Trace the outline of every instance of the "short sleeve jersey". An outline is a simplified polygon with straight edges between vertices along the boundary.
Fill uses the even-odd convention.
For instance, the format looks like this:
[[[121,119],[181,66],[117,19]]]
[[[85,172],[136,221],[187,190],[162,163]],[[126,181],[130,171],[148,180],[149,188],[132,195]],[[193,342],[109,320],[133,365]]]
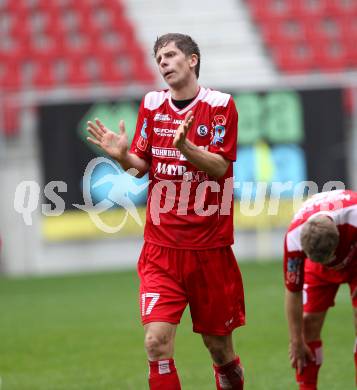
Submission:
[[[144,239],[148,242],[167,247],[191,249],[203,249],[227,246],[233,244],[233,168],[232,163],[236,158],[238,114],[232,97],[228,94],[200,87],[198,94],[190,104],[181,110],[173,104],[169,90],[149,92],[144,98],[140,106],[135,134],[130,151],[148,162],[150,166],[147,209]],[[222,155],[226,159],[231,161],[224,178],[216,179],[209,177],[207,173],[198,169],[185,158],[172,144],[176,131],[189,110],[193,111],[194,123],[186,137],[199,148]]]
[[[313,196],[303,204],[301,208],[296,214],[286,234],[284,244],[284,274],[286,287],[291,291],[301,291],[304,283],[304,271],[310,269],[322,275],[328,271],[330,281],[335,275],[338,280],[339,272],[350,272],[351,267],[357,267],[357,193],[346,190],[336,190],[334,191],[320,193]],[[305,223],[310,219],[322,214],[324,214],[332,218],[338,228],[340,237],[338,246],[336,250],[334,259],[326,266],[308,259],[301,246],[301,231]]]

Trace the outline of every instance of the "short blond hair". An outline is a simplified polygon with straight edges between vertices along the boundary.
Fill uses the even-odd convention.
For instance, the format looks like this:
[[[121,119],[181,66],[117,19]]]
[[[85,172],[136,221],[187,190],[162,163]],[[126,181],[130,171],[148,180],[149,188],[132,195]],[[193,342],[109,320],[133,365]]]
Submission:
[[[339,232],[336,225],[332,219],[325,215],[319,215],[307,221],[303,227],[301,233],[301,242],[302,248],[307,256],[313,261],[321,263],[326,262],[337,247],[339,242]]]

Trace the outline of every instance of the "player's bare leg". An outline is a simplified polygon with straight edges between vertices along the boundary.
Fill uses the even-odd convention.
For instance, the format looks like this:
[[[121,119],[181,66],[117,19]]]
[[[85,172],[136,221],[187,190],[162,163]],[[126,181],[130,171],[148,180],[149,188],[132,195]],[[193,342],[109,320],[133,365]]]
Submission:
[[[214,365],[213,364],[215,374],[217,390],[225,389],[238,390],[242,390],[244,385],[243,370],[241,366],[239,357],[235,354],[232,339],[232,334],[226,336],[202,335],[204,343],[211,355]]]
[[[326,316],[326,312],[312,313],[307,313],[305,312],[303,316],[304,338],[307,345],[310,349],[314,357],[313,361],[308,359],[306,364],[301,373],[297,373],[296,377],[297,381],[300,385],[300,390],[317,390],[318,372],[322,363],[322,349],[321,332],[324,322]]]
[[[149,377],[149,382],[150,390],[161,390],[165,389],[170,390],[180,390],[181,388],[179,380],[173,358],[174,352],[174,343],[176,331],[176,325],[164,322],[152,322],[144,325],[145,335],[145,339],[144,343],[149,363],[150,370]]]

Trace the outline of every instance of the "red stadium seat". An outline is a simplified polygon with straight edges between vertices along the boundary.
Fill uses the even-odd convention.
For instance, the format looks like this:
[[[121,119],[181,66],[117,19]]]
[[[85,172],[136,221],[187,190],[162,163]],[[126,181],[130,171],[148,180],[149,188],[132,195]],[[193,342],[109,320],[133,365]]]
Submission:
[[[22,85],[22,81],[20,69],[20,62],[12,60],[1,61],[0,73],[0,89],[15,90],[19,89]]]
[[[295,42],[307,39],[307,29],[305,24],[295,19],[285,19],[287,20],[275,21],[268,21],[262,24],[262,31],[265,42],[274,46],[291,42]]]
[[[2,102],[3,128],[1,129],[6,137],[13,137],[19,134],[20,128],[19,124],[20,118],[20,107],[16,104],[14,99],[11,99],[11,95],[9,98],[5,97]]]
[[[341,18],[341,26],[343,37],[345,41],[355,40],[356,42],[357,38],[357,15],[355,16],[349,16]]]
[[[276,20],[283,20],[287,18],[293,17],[296,13],[296,2],[292,1],[278,0],[247,0],[251,8],[253,16],[257,21]]]
[[[290,44],[276,48],[274,51],[274,57],[279,68],[283,71],[289,71],[297,73],[307,72],[313,70],[315,65],[315,56],[313,51],[310,46],[306,45],[303,41],[295,44]]]
[[[344,45],[337,41],[331,41],[333,42],[328,42],[320,46],[315,49],[317,54],[317,63],[320,70],[325,71],[340,71],[345,69],[348,65],[348,54],[346,49]]]
[[[90,72],[87,67],[87,63],[86,59],[81,54],[77,57],[73,56],[68,62],[69,66],[68,69],[67,80],[66,80],[69,85],[82,86],[91,83],[92,79]]]
[[[323,71],[341,71],[356,67],[356,52],[355,47],[357,40],[357,0],[246,0],[255,19],[260,26],[264,41],[271,50],[278,67],[285,72],[306,72],[318,70]]]
[[[299,0],[295,2],[296,6],[295,10],[296,10],[295,16],[301,19],[304,19],[314,17],[322,18],[329,13],[328,0]]]
[[[342,39],[343,33],[342,28],[340,22],[335,18],[330,17],[326,16],[327,17],[315,17],[306,22],[307,28],[307,39],[317,45],[322,44],[328,41],[334,40],[334,41]]]
[[[330,0],[330,6],[334,15],[342,17],[347,16],[357,15],[357,4],[356,0]]]
[[[118,0],[16,0],[12,1],[0,2],[0,10],[6,19],[6,25],[7,33],[1,38],[0,57],[5,63],[2,67],[0,86],[4,88],[27,88],[32,86],[46,88],[58,85],[81,85],[102,82],[125,82],[153,80],[151,72],[144,60],[147,54],[142,51],[140,44],[136,40],[134,27],[126,17],[122,2]],[[120,59],[104,66],[103,57]],[[23,80],[20,74],[24,71]],[[126,68],[121,66],[126,63]]]
[[[350,67],[357,68],[357,41],[355,40],[350,40],[346,43],[347,51],[347,60]]]
[[[34,73],[32,82],[34,87],[39,88],[49,88],[54,87],[54,86],[56,82],[54,71],[54,69],[52,61],[48,60],[42,60],[41,62],[37,62],[35,71]]]
[[[121,64],[120,59],[115,56],[108,54],[102,54],[99,63],[99,81],[102,81],[106,83],[117,84],[121,84],[126,82],[127,78]]]

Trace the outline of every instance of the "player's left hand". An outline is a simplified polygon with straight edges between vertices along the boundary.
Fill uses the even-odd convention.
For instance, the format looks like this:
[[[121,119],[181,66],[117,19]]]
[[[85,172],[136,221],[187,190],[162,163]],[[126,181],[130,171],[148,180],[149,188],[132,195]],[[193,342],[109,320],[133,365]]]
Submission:
[[[308,359],[309,360],[314,362],[315,358],[312,352],[308,346],[305,342],[294,343],[290,342],[289,345],[289,356],[291,364],[291,366],[297,370],[298,374],[302,374],[304,368],[307,364]]]
[[[191,129],[193,122],[194,117],[192,111],[189,111],[186,115],[186,116],[182,124],[177,128],[175,136],[173,142],[173,146],[178,149],[180,150],[184,144],[185,142],[188,131]]]

